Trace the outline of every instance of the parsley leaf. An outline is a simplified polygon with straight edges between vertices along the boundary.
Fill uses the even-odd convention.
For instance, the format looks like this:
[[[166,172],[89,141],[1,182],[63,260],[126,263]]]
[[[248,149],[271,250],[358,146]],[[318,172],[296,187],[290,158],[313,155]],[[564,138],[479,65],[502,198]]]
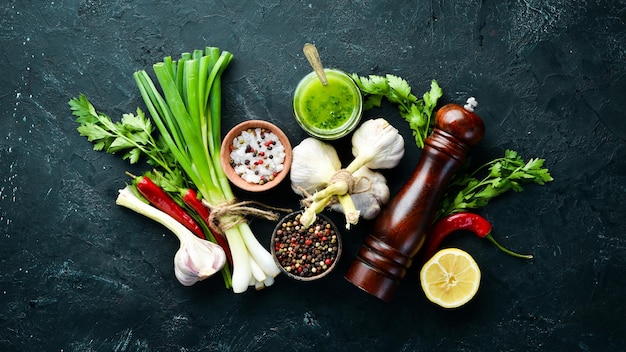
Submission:
[[[424,148],[424,141],[432,131],[434,123],[431,119],[432,113],[437,104],[438,99],[442,96],[443,92],[435,80],[432,80],[430,91],[425,93],[421,100],[411,93],[411,88],[405,79],[389,74],[385,76],[370,75],[367,77],[361,77],[356,74],[352,74],[351,76],[365,97],[364,108],[366,110],[381,106],[383,98],[398,106],[400,115],[408,122],[416,141],[417,147]]]
[[[438,219],[451,214],[486,206],[490,200],[510,190],[517,192],[523,191],[522,184],[533,183],[542,185],[553,180],[548,169],[543,167],[544,159],[532,158],[525,162],[518,153],[512,150],[506,150],[504,157],[495,159],[482,165],[472,173],[462,172],[457,172],[446,187],[439,210],[436,217]],[[485,169],[489,171],[481,180],[476,175]]]
[[[74,98],[69,101],[72,114],[76,117],[75,121],[80,124],[77,129],[81,136],[85,136],[88,140],[94,144],[94,150],[115,154],[119,152],[123,153],[122,158],[133,164],[137,163],[142,155],[147,157],[147,162],[151,165],[163,168],[174,179],[178,178],[173,170],[175,169],[175,162],[168,152],[164,142],[159,138],[154,137],[155,129],[150,119],[145,116],[142,110],[138,108],[135,114],[128,113],[123,115],[121,121],[115,122],[108,116],[98,112],[82,93],[78,98]]]

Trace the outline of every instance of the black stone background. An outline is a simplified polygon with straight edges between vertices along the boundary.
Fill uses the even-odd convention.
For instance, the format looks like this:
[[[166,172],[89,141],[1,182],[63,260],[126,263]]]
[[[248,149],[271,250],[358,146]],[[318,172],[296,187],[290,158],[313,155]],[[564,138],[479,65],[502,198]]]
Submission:
[[[86,0],[4,1],[0,5],[0,132],[0,351],[309,351],[616,351],[625,349],[626,235],[624,200],[626,193],[626,122],[621,105],[626,87],[626,4],[623,0],[387,1],[206,1]],[[494,236],[510,248],[536,255],[530,262],[506,256],[487,242],[462,233],[452,236],[445,244],[462,248],[473,254],[484,274],[479,293],[469,305],[447,312],[427,302],[420,289],[415,266],[402,284],[391,304],[367,296],[342,277],[373,222],[363,221],[344,236],[345,251],[337,270],[324,280],[308,284],[293,282],[281,275],[269,289],[237,295],[224,289],[220,277],[186,288],[174,278],[172,261],[178,241],[161,226],[114,204],[117,191],[128,181],[123,171],[146,171],[146,165],[130,166],[119,157],[93,151],[90,143],[78,134],[66,101],[82,92],[102,111],[116,118],[143,105],[131,75],[170,55],[214,45],[236,55],[223,80],[223,132],[242,120],[260,118],[278,124],[296,144],[306,137],[292,119],[291,94],[298,80],[310,70],[301,50],[304,42],[316,43],[325,64],[362,75],[391,73],[405,78],[420,96],[435,78],[446,93],[440,102],[463,103],[468,96],[476,96],[488,131],[482,143],[471,152],[475,164],[501,156],[506,148],[517,150],[524,158],[543,157],[555,180],[546,186],[528,185],[523,193],[503,195],[480,211],[494,224]],[[392,193],[397,192],[420,158],[407,125],[392,106],[387,105],[363,117],[385,116],[406,138],[406,155],[397,169],[386,172]],[[298,200],[286,182],[263,198],[238,192],[242,199],[261,199],[272,205],[298,207]],[[272,222],[253,219],[252,226],[261,242],[268,244]],[[347,159],[349,140],[335,143]]]

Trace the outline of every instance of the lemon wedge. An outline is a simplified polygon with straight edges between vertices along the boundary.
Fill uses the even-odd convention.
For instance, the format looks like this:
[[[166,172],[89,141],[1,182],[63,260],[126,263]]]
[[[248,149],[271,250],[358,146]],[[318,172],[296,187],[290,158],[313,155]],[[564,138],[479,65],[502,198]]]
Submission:
[[[480,283],[481,273],[477,264],[471,255],[461,249],[455,248],[447,248],[439,251],[430,259],[423,266],[420,273],[420,279],[422,288],[427,298],[432,302],[444,308],[457,308],[467,303],[474,297],[478,290]]]

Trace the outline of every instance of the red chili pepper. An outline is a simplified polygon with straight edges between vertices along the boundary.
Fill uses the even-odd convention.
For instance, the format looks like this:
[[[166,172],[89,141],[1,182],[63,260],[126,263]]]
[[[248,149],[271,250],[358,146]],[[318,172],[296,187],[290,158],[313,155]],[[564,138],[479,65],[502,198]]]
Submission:
[[[182,224],[200,238],[204,239],[206,238],[203,232],[195,220],[180,206],[156,184],[146,176],[141,176],[136,178],[136,182],[135,183],[138,191],[154,206],[158,209],[169,215]]]
[[[195,211],[202,219],[209,229],[214,235],[215,240],[224,250],[228,260],[231,265],[232,263],[232,255],[229,248],[228,244],[222,233],[211,224],[209,220],[210,216],[210,212],[199,199],[197,193],[191,189],[187,189],[182,192],[183,193],[182,197],[183,201]]]
[[[486,238],[502,251],[512,256],[529,259],[532,258],[532,255],[525,255],[516,253],[505,248],[496,241],[491,234],[492,226],[488,220],[477,214],[466,212],[460,212],[445,217],[437,222],[431,229],[426,241],[423,252],[425,261],[432,257],[438,249],[442,241],[450,234],[456,231],[461,230],[469,231],[481,238]]]

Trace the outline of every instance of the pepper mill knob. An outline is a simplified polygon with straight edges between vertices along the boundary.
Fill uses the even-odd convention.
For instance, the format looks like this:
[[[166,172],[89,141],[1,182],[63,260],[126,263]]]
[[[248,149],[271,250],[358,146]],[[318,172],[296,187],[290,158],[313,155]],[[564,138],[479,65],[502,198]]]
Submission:
[[[477,104],[474,98],[469,98],[465,107],[455,104],[444,105],[436,114],[434,132],[427,138],[418,164],[409,180],[384,208],[376,220],[371,234],[367,236],[355,259],[345,276],[347,280],[363,290],[385,301],[390,301],[397,287],[411,265],[414,257],[419,251],[424,243],[445,186],[454,173],[465,161],[469,148],[480,142],[484,135],[484,122],[473,110]]]
[[[437,113],[435,123],[435,128],[445,132],[457,138],[468,146],[473,146],[479,143],[483,138],[485,129],[483,121],[474,111],[478,103],[472,96],[467,101],[466,105],[462,107],[456,104],[449,104],[442,107]]]

